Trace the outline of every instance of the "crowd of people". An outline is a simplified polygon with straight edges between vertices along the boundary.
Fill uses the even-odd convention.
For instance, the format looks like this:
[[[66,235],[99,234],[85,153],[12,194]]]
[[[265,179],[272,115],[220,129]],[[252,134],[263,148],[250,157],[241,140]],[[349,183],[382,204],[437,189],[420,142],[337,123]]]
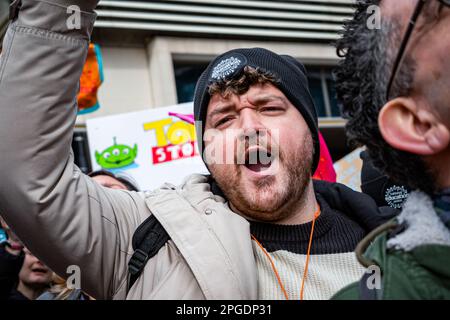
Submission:
[[[345,23],[342,34],[336,45],[341,60],[334,73],[337,93],[350,142],[363,147],[362,193],[340,184],[312,177],[320,164],[323,145],[318,128],[318,118],[308,85],[306,68],[295,58],[260,48],[235,48],[214,58],[198,80],[194,98],[194,112],[198,147],[210,175],[189,175],[180,186],[167,184],[156,190],[141,190],[130,176],[103,171],[84,175],[74,163],[70,145],[75,118],[78,84],[95,18],[96,0],[70,0],[81,9],[79,28],[69,28],[66,24],[68,0],[19,0],[13,7],[0,61],[0,209],[5,237],[0,249],[0,283],[2,299],[235,299],[301,299],[450,299],[450,141],[450,62],[447,58],[450,47],[450,0],[358,0],[353,18]],[[380,28],[370,28],[367,23],[374,5],[380,8],[382,18]],[[382,196],[395,185],[405,192],[395,203]],[[67,269],[75,265],[79,270],[79,287],[69,283]]]

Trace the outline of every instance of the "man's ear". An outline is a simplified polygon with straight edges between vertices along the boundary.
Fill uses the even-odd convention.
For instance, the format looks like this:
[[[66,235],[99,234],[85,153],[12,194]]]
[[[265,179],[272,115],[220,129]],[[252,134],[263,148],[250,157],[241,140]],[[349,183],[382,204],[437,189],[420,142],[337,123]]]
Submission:
[[[378,124],[381,133],[386,142],[396,149],[424,156],[437,154],[448,147],[450,140],[450,133],[448,128],[431,112],[424,107],[419,107],[415,99],[399,97],[390,101],[381,109],[378,118]]]

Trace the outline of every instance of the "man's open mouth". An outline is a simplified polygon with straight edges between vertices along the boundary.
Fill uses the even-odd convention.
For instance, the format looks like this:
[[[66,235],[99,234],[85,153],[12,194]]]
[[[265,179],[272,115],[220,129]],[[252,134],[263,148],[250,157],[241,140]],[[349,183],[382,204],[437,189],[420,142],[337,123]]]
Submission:
[[[245,162],[244,164],[246,168],[254,172],[261,172],[269,169],[272,163],[273,159],[271,152],[266,149],[258,147],[251,147],[246,150],[245,157]]]

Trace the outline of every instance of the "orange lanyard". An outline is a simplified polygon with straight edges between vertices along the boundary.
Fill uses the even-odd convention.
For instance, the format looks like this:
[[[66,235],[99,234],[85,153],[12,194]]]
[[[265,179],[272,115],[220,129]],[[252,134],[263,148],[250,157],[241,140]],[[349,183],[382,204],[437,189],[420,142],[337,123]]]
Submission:
[[[309,241],[307,252],[306,262],[300,291],[300,300],[303,300],[304,285],[307,277],[310,254],[310,250],[311,248],[314,231],[315,221],[319,216],[321,211],[319,206],[315,213],[313,218],[312,223]],[[270,255],[267,251],[257,239],[252,235],[251,236],[252,238],[262,250],[266,256],[269,260],[273,271],[276,277],[280,287],[287,301],[289,298],[287,292],[282,282],[276,267]]]

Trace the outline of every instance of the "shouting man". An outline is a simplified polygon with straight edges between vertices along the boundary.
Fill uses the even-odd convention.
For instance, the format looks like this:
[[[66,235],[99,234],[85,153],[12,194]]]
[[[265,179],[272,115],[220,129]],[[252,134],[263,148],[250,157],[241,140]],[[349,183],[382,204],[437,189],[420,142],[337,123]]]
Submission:
[[[309,91],[304,67],[292,57],[279,55],[261,48],[232,50],[214,59],[198,81],[194,104],[200,148],[212,176],[193,175],[178,187],[167,184],[157,191],[141,193],[103,188],[86,176],[74,165],[70,145],[76,114],[77,83],[81,73],[95,16],[93,11],[98,1],[66,0],[41,1],[21,0],[12,12],[12,22],[7,31],[0,63],[0,162],[0,211],[27,246],[60,275],[64,275],[69,265],[80,266],[82,289],[94,297],[106,299],[325,299],[363,274],[352,252],[366,233],[384,221],[372,199],[340,185],[312,181],[311,176],[319,160],[317,117]],[[69,29],[66,24],[67,6],[74,4],[82,9],[79,29]]]

